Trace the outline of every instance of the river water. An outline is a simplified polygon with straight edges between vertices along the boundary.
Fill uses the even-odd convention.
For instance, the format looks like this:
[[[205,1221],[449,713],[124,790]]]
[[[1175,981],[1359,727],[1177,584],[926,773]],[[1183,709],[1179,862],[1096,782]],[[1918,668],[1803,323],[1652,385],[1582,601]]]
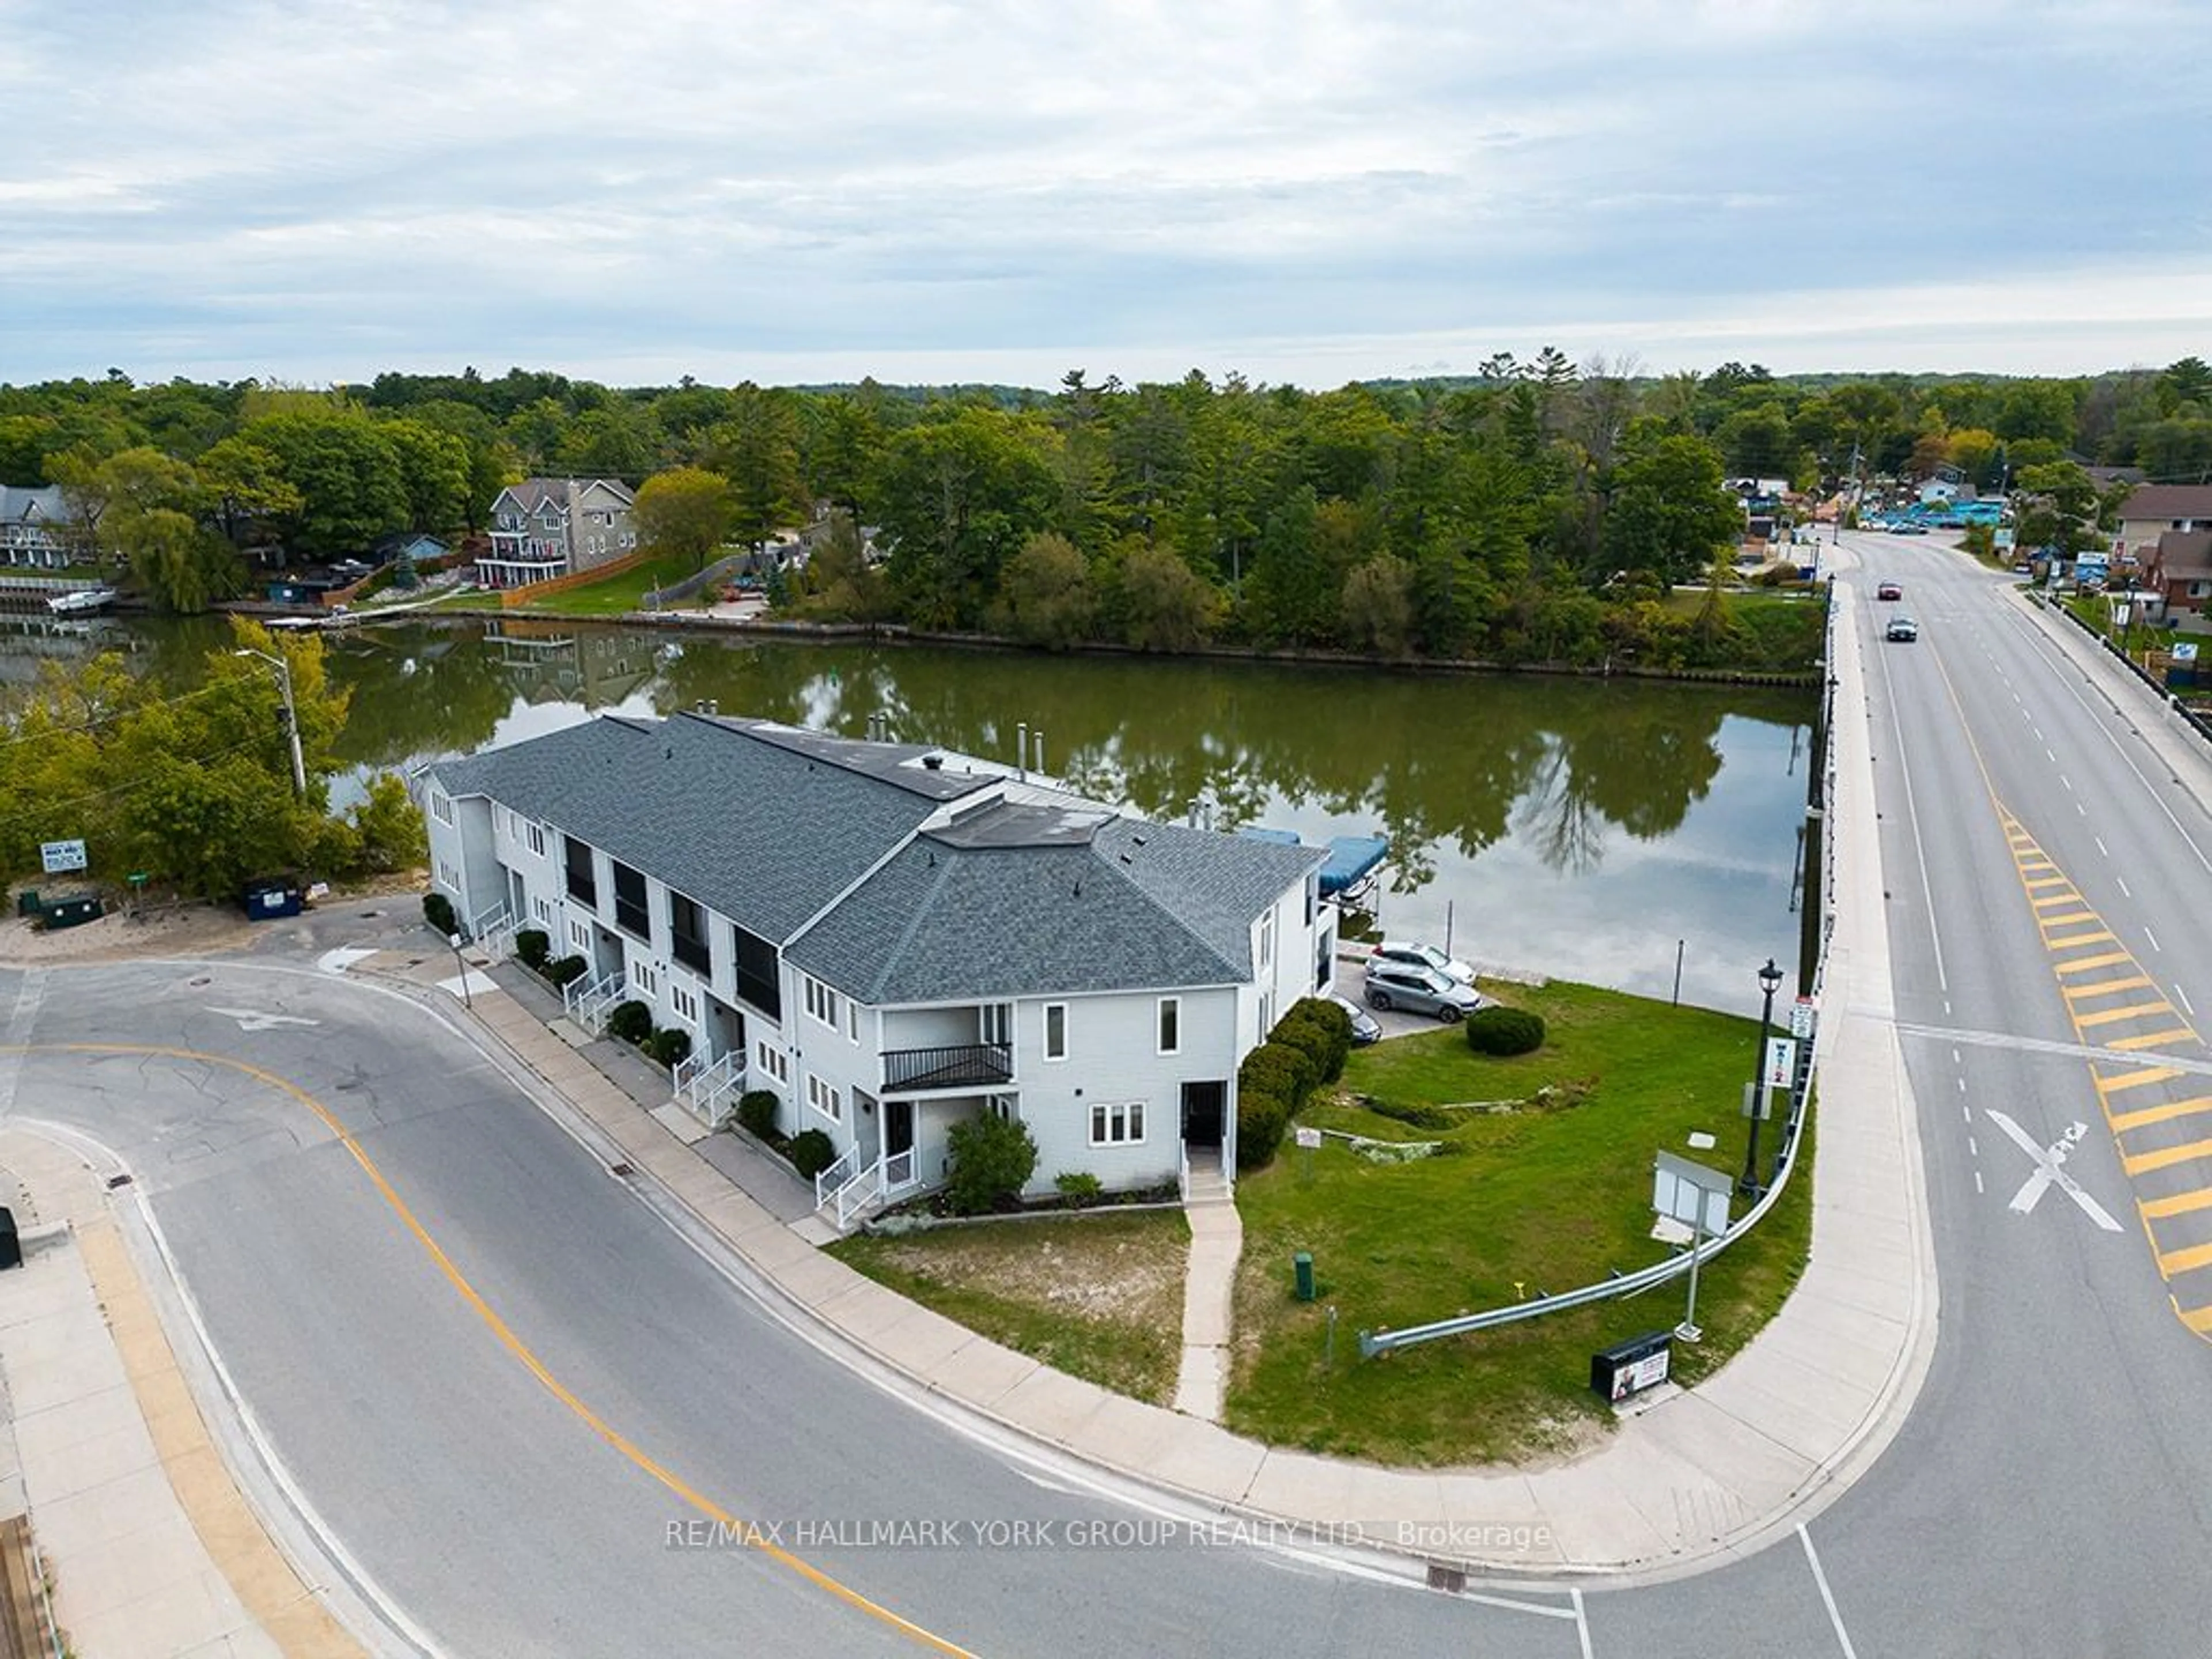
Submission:
[[[1339,834],[1385,834],[1393,850],[1376,919],[1390,936],[1428,939],[1473,960],[1666,997],[1673,994],[1680,946],[1682,1000],[1729,1011],[1757,1011],[1756,969],[1770,956],[1793,969],[1798,931],[1792,900],[1814,693],[1736,687],[990,653],[897,646],[801,643],[613,629],[453,623],[382,625],[328,636],[331,677],[353,696],[343,754],[359,775],[540,733],[601,711],[649,715],[700,704],[864,737],[879,714],[894,737],[1011,762],[1020,726],[1042,734],[1046,770],[1092,795],[1161,817],[1294,830],[1316,843]],[[224,623],[204,620],[106,623],[94,637],[130,649],[146,672],[181,690],[198,681],[205,653],[228,642]],[[27,678],[22,642],[0,640],[0,678]]]

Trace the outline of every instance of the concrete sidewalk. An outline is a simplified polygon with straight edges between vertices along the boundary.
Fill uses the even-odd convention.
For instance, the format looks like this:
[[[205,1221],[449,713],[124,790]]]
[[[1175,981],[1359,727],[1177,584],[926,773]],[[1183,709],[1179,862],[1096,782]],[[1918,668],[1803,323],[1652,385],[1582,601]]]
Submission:
[[[6,1376],[10,1437],[21,1468],[0,1504],[29,1514],[34,1543],[52,1577],[52,1613],[71,1651],[89,1659],[162,1659],[183,1654],[219,1659],[284,1655],[338,1659],[363,1650],[331,1617],[269,1539],[222,1464],[126,1250],[106,1192],[80,1157],[58,1144],[13,1126],[0,1130],[0,1163],[18,1184],[18,1219],[27,1219],[24,1267],[0,1276],[0,1365]]]
[[[892,1293],[818,1251],[809,1192],[776,1161],[686,1124],[668,1111],[665,1077],[605,1042],[578,1048],[548,1025],[550,998],[510,968],[474,996],[473,1023],[594,1127],[623,1160],[670,1191],[792,1306],[934,1395],[1084,1461],[1223,1513],[1359,1530],[1369,1541],[1488,1571],[1651,1572],[1756,1547],[1840,1492],[1887,1445],[1911,1404],[1934,1348],[1936,1301],[1933,1253],[1914,1108],[1895,1036],[1863,689],[1856,631],[1837,628],[1835,756],[1841,799],[1829,822],[1837,856],[1836,913],[1817,1044],[1820,1095],[1811,1260],[1798,1289],[1768,1328],[1712,1379],[1631,1413],[1605,1445],[1571,1463],[1534,1470],[1400,1471],[1331,1460],[1241,1439],[1200,1415],[1148,1407],[1054,1371]],[[428,989],[447,965],[380,954],[358,966]]]

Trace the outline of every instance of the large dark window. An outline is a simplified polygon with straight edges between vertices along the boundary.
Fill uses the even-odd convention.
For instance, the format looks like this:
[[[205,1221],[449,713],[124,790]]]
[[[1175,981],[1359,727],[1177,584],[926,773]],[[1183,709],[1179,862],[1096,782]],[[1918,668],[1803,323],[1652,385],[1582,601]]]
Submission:
[[[647,902],[646,879],[641,872],[616,860],[612,865],[615,894],[615,919],[617,926],[646,943],[651,943],[651,921]]]
[[[695,900],[672,890],[670,895],[672,953],[675,959],[704,975],[712,976],[712,961],[706,911]]]
[[[568,896],[595,908],[597,902],[592,856],[590,846],[564,836],[564,859]]]
[[[770,943],[739,927],[736,929],[735,988],[739,998],[773,1019],[781,1020],[780,983],[776,948]]]

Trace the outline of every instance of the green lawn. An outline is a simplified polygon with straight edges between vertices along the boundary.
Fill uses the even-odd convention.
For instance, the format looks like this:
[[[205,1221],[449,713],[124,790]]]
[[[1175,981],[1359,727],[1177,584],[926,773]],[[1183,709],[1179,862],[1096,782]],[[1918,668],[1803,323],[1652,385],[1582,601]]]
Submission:
[[[550,614],[574,617],[617,616],[646,609],[647,594],[656,587],[680,581],[696,573],[696,568],[689,559],[659,557],[594,583],[583,585],[545,597],[520,609],[529,614]],[[696,597],[683,602],[685,608],[699,608],[702,600]]]
[[[1384,1139],[1442,1139],[1454,1153],[1395,1165],[1372,1163],[1333,1140],[1311,1155],[1287,1147],[1271,1168],[1239,1182],[1246,1247],[1237,1292],[1237,1356],[1228,1401],[1229,1425],[1268,1441],[1399,1464],[1437,1465],[1521,1457],[1567,1449],[1603,1432],[1611,1413],[1586,1388],[1593,1349],[1682,1318],[1683,1285],[1362,1362],[1356,1332],[1416,1324],[1583,1285],[1659,1260],[1667,1251],[1650,1238],[1652,1156],[1662,1147],[1724,1171],[1741,1169],[1747,1125],[1740,1115],[1741,1082],[1753,1073],[1757,1022],[1557,982],[1547,988],[1495,987],[1502,998],[1544,1014],[1548,1041],[1536,1054],[1502,1061],[1474,1055],[1459,1027],[1390,1041],[1352,1056],[1341,1090],[1404,1107],[1520,1101],[1526,1105],[1456,1114],[1450,1128],[1419,1129],[1346,1098],[1309,1107],[1303,1121]],[[1707,1375],[1773,1314],[1796,1280],[1809,1236],[1810,1184],[1805,1168],[1759,1231],[1702,1273],[1698,1317],[1705,1343],[1676,1350],[1681,1376]],[[1322,1294],[1310,1305],[1292,1296],[1291,1256],[1312,1251]],[[1340,1315],[1333,1367],[1326,1357],[1328,1307]],[[1711,1152],[1688,1148],[1693,1129],[1717,1137]]]
[[[1183,1285],[1188,1249],[1188,1227],[1178,1211],[1147,1211],[945,1227],[891,1237],[854,1237],[829,1246],[830,1252],[867,1276],[993,1340],[1065,1371],[1140,1400],[1164,1405],[1173,1397],[1180,1364]]]

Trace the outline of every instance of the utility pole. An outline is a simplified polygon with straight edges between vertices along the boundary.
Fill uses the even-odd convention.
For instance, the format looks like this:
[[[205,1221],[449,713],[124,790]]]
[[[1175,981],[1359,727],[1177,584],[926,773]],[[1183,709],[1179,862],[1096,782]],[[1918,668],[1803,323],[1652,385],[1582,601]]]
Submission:
[[[307,782],[289,665],[280,656],[248,647],[234,650],[234,656],[255,658],[271,667],[276,674],[281,696],[295,793],[303,799],[307,793]]]

